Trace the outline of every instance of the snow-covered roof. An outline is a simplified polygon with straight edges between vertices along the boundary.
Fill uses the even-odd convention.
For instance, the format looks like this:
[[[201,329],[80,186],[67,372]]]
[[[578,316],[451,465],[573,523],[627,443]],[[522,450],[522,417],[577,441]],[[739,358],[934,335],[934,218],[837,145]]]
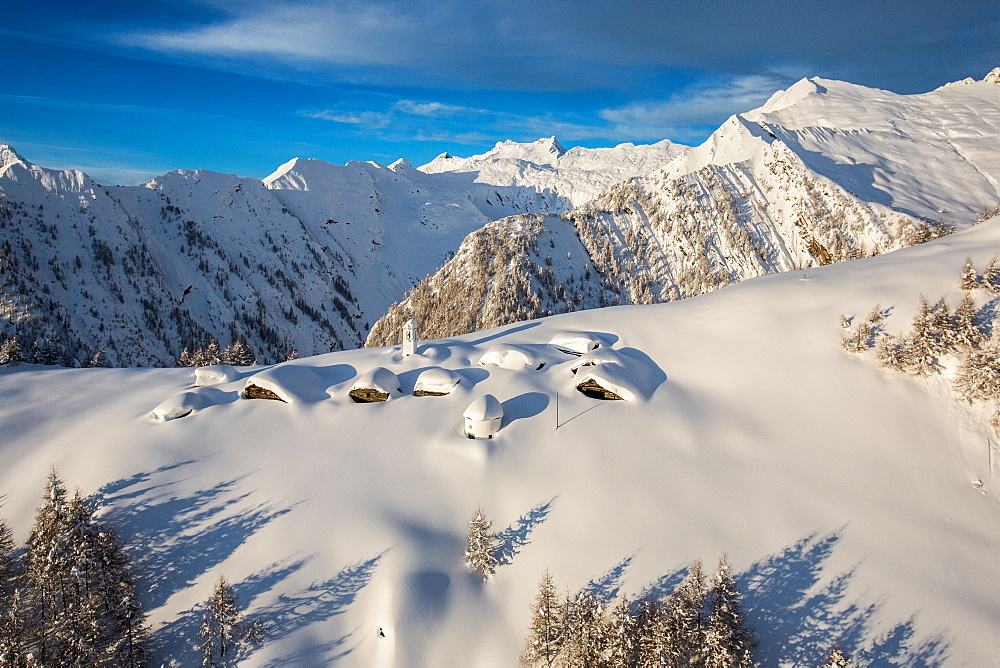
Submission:
[[[421,372],[417,379],[414,388],[414,392],[419,391],[441,393],[450,393],[454,388],[460,384],[462,378],[458,373],[441,367],[431,367]]]
[[[585,353],[599,347],[604,343],[599,336],[593,333],[585,332],[561,331],[552,336],[549,343],[556,347],[580,353]]]
[[[627,400],[648,399],[659,384],[654,378],[654,371],[647,362],[619,351],[601,348],[587,356],[583,356],[574,365],[578,372],[572,382],[577,386],[591,380],[602,387]],[[596,362],[591,365],[585,365],[588,357]]]
[[[479,365],[493,365],[512,370],[536,369],[545,362],[542,357],[529,347],[512,344],[496,344],[487,351],[479,361]]]
[[[498,399],[491,394],[484,394],[473,401],[462,414],[467,420],[482,421],[487,421],[503,418],[503,409]]]
[[[297,364],[282,364],[261,371],[247,378],[246,385],[254,385],[272,392],[287,403],[299,403],[317,401],[330,398],[326,391],[327,382],[309,367]]]
[[[220,364],[200,367],[195,370],[195,386],[205,386],[216,385],[236,381],[241,375],[233,366],[225,364]]]
[[[393,395],[397,395],[401,393],[400,384],[398,378],[395,373],[383,367],[375,367],[359,376],[351,387],[352,390],[359,389],[373,389],[386,394]]]
[[[591,366],[609,363],[617,363],[625,365],[633,361],[626,358],[619,352],[609,347],[601,347],[582,355],[570,365],[570,370],[575,372],[582,367]]]
[[[165,421],[185,417],[195,410],[204,407],[205,402],[201,394],[196,391],[187,391],[176,395],[164,401],[152,410],[152,414],[157,420]]]

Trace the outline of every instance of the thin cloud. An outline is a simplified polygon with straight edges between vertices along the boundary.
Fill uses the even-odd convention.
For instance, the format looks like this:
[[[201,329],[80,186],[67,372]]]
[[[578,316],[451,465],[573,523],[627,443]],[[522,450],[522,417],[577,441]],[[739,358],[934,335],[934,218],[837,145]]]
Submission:
[[[379,129],[387,127],[391,121],[391,116],[385,113],[368,111],[360,112],[341,112],[333,110],[306,111],[299,111],[299,115],[333,122],[360,126],[371,129]]]
[[[619,133],[642,138],[674,136],[685,128],[700,128],[716,126],[731,115],[753,109],[761,105],[776,91],[789,84],[789,80],[782,77],[767,75],[752,75],[732,78],[722,83],[713,83],[687,87],[666,100],[639,102],[620,107],[601,110],[598,114],[601,118],[614,124]]]
[[[490,111],[462,106],[451,105],[438,102],[420,102],[404,99],[394,103],[394,108],[404,113],[412,115],[428,117],[437,117],[463,115],[470,115],[489,114]]]

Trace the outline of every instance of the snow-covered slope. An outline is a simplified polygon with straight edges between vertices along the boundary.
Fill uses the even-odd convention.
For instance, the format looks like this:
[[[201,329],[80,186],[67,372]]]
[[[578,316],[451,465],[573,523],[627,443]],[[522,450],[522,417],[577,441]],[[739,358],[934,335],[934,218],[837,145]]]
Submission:
[[[6,317],[0,335],[18,334],[25,344],[48,337],[58,339],[70,358],[83,360],[102,347],[115,364],[169,364],[185,345],[202,345],[210,335],[225,343],[238,337],[246,338],[262,359],[275,361],[294,348],[306,354],[360,345],[372,322],[419,280],[438,269],[466,235],[491,221],[518,213],[568,211],[574,189],[602,187],[620,178],[666,162],[666,154],[655,146],[566,152],[567,164],[584,165],[552,180],[553,167],[526,162],[528,158],[544,160],[540,152],[520,153],[519,164],[528,172],[509,183],[479,179],[469,170],[431,174],[416,170],[403,159],[389,167],[354,161],[342,166],[296,157],[262,181],[203,171],[175,171],[137,187],[102,187],[81,172],[51,170],[33,165],[6,146],[0,148],[0,234],[5,312],[18,313],[18,323]]]
[[[101,515],[126,537],[155,630],[156,659],[191,665],[201,608],[219,574],[226,574],[251,614],[271,624],[268,640],[247,665],[515,666],[538,581],[549,568],[559,586],[606,595],[669,591],[691,560],[730,554],[745,595],[745,611],[761,642],[756,657],[764,665],[818,665],[827,649],[837,641],[862,665],[997,665],[1000,630],[1000,507],[992,465],[995,442],[980,411],[955,401],[941,380],[920,380],[881,370],[869,355],[851,356],[839,347],[839,313],[866,313],[876,302],[891,308],[887,330],[907,327],[921,293],[956,300],[959,272],[967,255],[982,269],[1000,246],[1000,217],[942,239],[887,255],[756,279],[679,303],[590,310],[417,345],[418,354],[404,359],[395,347],[347,351],[294,361],[268,372],[270,381],[297,390],[293,403],[238,398],[253,368],[232,383],[192,390],[191,370],[3,368],[4,405],[0,415],[0,510],[24,541],[50,465],[101,503]],[[574,358],[547,346],[554,333],[595,332],[636,366],[630,377],[641,393],[632,401],[597,401],[577,393],[569,367]],[[354,404],[347,395],[355,380],[378,366],[396,373],[405,396],[426,367],[448,368],[463,377],[453,394],[437,397],[397,396],[382,404]],[[483,585],[462,566],[466,525],[479,503],[504,539],[504,565]],[[484,392],[499,398],[505,417],[497,440],[472,442],[462,435],[462,411]],[[526,359],[547,361],[541,370],[477,365],[497,344],[523,347]],[[151,418],[152,409],[184,392],[198,392],[193,414],[163,423]],[[993,298],[980,290],[979,305]]]
[[[615,147],[591,149],[577,146],[566,151],[554,136],[529,143],[517,143],[509,140],[497,143],[495,147],[484,154],[461,158],[443,154],[418,169],[428,173],[454,172],[459,173],[474,173],[477,182],[500,185],[519,185],[557,194],[565,198],[573,205],[583,204],[618,182],[631,177],[645,175],[663,166],[684,153],[688,147],[665,140],[649,145],[621,144]]]
[[[518,227],[518,246],[536,248],[535,256],[483,279],[471,306],[470,329],[500,325],[515,319],[616,303],[648,303],[692,296],[750,277],[891,251],[974,223],[980,213],[1000,201],[1000,86],[990,76],[985,81],[944,87],[923,95],[900,95],[841,82],[809,78],[777,93],[760,109],[731,117],[703,145],[690,149],[654,173],[620,182],[567,214],[579,239],[554,242],[572,229],[552,219],[543,226]],[[470,249],[507,224],[501,221],[474,233],[448,264],[418,287],[371,329],[369,344],[392,342],[402,318],[412,309],[444,322],[455,308],[442,298],[442,286],[459,276],[483,273]],[[574,247],[582,244],[587,252],[563,259],[567,251],[553,252],[556,246]],[[469,330],[462,327],[437,331],[441,336]]]

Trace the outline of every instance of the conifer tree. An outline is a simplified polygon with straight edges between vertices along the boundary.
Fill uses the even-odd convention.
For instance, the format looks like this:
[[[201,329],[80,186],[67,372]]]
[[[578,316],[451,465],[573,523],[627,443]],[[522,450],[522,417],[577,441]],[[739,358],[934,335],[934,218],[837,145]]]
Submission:
[[[6,600],[4,606],[0,606],[0,666],[7,668],[38,668],[42,665],[35,660],[32,650],[32,643],[38,623],[37,614],[38,609],[28,597],[28,590],[18,588]]]
[[[38,610],[37,626],[31,630],[35,636],[31,641],[36,647],[38,660],[43,664],[61,662],[67,632],[66,615],[69,603],[67,595],[71,585],[69,581],[70,565],[63,546],[68,514],[65,486],[53,467],[47,479],[42,505],[37,509],[34,524],[25,549],[25,576]]]
[[[264,629],[259,623],[245,621],[238,608],[236,596],[233,587],[224,576],[220,576],[207,603],[199,633],[202,665],[209,666],[221,666],[234,664],[241,653],[250,647],[260,643],[264,635]]]
[[[0,516],[0,601],[4,600],[4,598],[13,575],[14,557],[14,549],[15,545],[13,537],[12,531],[3,518]]]
[[[482,508],[477,506],[472,518],[469,522],[469,530],[467,536],[467,548],[465,554],[465,561],[468,568],[482,577],[484,581],[489,579],[493,574],[498,564],[496,553],[498,546],[498,540],[491,530],[492,522],[486,518]]]
[[[639,609],[634,623],[636,666],[648,666],[671,665],[672,661],[671,649],[670,620],[667,607],[660,599],[650,598],[642,601],[639,605]]]
[[[825,658],[821,668],[849,668],[853,665],[850,659],[839,644],[835,644],[828,653]]]
[[[922,376],[930,375],[936,372],[939,367],[936,355],[939,349],[937,333],[935,327],[936,316],[926,297],[921,295],[919,308],[913,319],[913,328],[907,352],[907,370],[915,375]]]
[[[753,644],[752,635],[744,620],[741,608],[741,596],[732,573],[728,558],[724,555],[720,561],[717,572],[713,577],[710,604],[711,609],[705,641],[705,668],[725,668],[754,666],[751,656]]]
[[[906,370],[909,363],[908,359],[909,351],[909,339],[904,337],[898,337],[886,334],[879,338],[876,348],[876,358],[881,366],[890,369],[901,372]]]
[[[608,643],[603,607],[599,599],[593,594],[582,592],[566,602],[566,634],[564,643],[562,665],[583,668],[601,665]]]
[[[703,655],[705,632],[704,610],[707,591],[702,564],[699,559],[693,563],[688,574],[668,600],[668,612],[667,629],[668,643],[665,649],[669,661],[680,665],[700,662]]]
[[[20,345],[16,337],[9,337],[0,344],[0,364],[13,364],[25,361],[24,355]]]
[[[995,256],[990,261],[983,273],[981,280],[981,286],[992,292],[996,292],[1000,291],[1000,268],[998,268],[997,259]]]
[[[607,628],[606,635],[608,644],[607,651],[607,663],[611,666],[634,666],[638,658],[637,618],[632,614],[632,606],[628,598],[622,595],[607,621]]]
[[[960,282],[960,288],[966,292],[974,290],[978,287],[978,275],[972,261],[971,257],[967,257],[961,273]]]
[[[531,608],[531,620],[524,650],[520,658],[522,663],[529,666],[552,666],[560,653],[565,635],[565,612],[554,584],[550,572],[546,570],[539,584],[539,589]]]
[[[958,368],[954,381],[955,390],[963,398],[969,400],[985,400],[1000,397],[1000,344],[991,341],[979,349],[970,351]]]
[[[967,351],[977,347],[982,343],[985,337],[975,324],[977,313],[974,302],[970,294],[966,294],[956,308],[952,318],[954,338],[954,345],[960,349]]]

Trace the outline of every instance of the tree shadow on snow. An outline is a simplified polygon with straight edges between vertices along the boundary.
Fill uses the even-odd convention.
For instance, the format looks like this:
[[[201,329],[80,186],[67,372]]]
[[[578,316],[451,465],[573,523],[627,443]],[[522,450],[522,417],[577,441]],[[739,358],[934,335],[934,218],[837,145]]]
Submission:
[[[839,531],[825,536],[814,534],[755,564],[738,578],[745,593],[744,602],[748,623],[762,641],[756,657],[762,666],[791,665],[820,665],[833,644],[838,643],[858,665],[938,665],[947,659],[950,643],[941,632],[922,638],[918,637],[913,617],[879,634],[875,626],[879,604],[848,600],[847,589],[856,569],[837,574],[821,585],[825,565],[840,538]]]
[[[580,590],[579,594],[591,596],[605,604],[609,604],[619,596],[624,576],[634,557],[632,554],[626,557],[599,577],[593,579]]]
[[[496,552],[498,566],[510,565],[522,547],[528,544],[530,535],[538,525],[544,521],[557,497],[553,497],[552,499],[533,508],[519,518],[515,525],[511,526],[496,534],[499,546]]]

